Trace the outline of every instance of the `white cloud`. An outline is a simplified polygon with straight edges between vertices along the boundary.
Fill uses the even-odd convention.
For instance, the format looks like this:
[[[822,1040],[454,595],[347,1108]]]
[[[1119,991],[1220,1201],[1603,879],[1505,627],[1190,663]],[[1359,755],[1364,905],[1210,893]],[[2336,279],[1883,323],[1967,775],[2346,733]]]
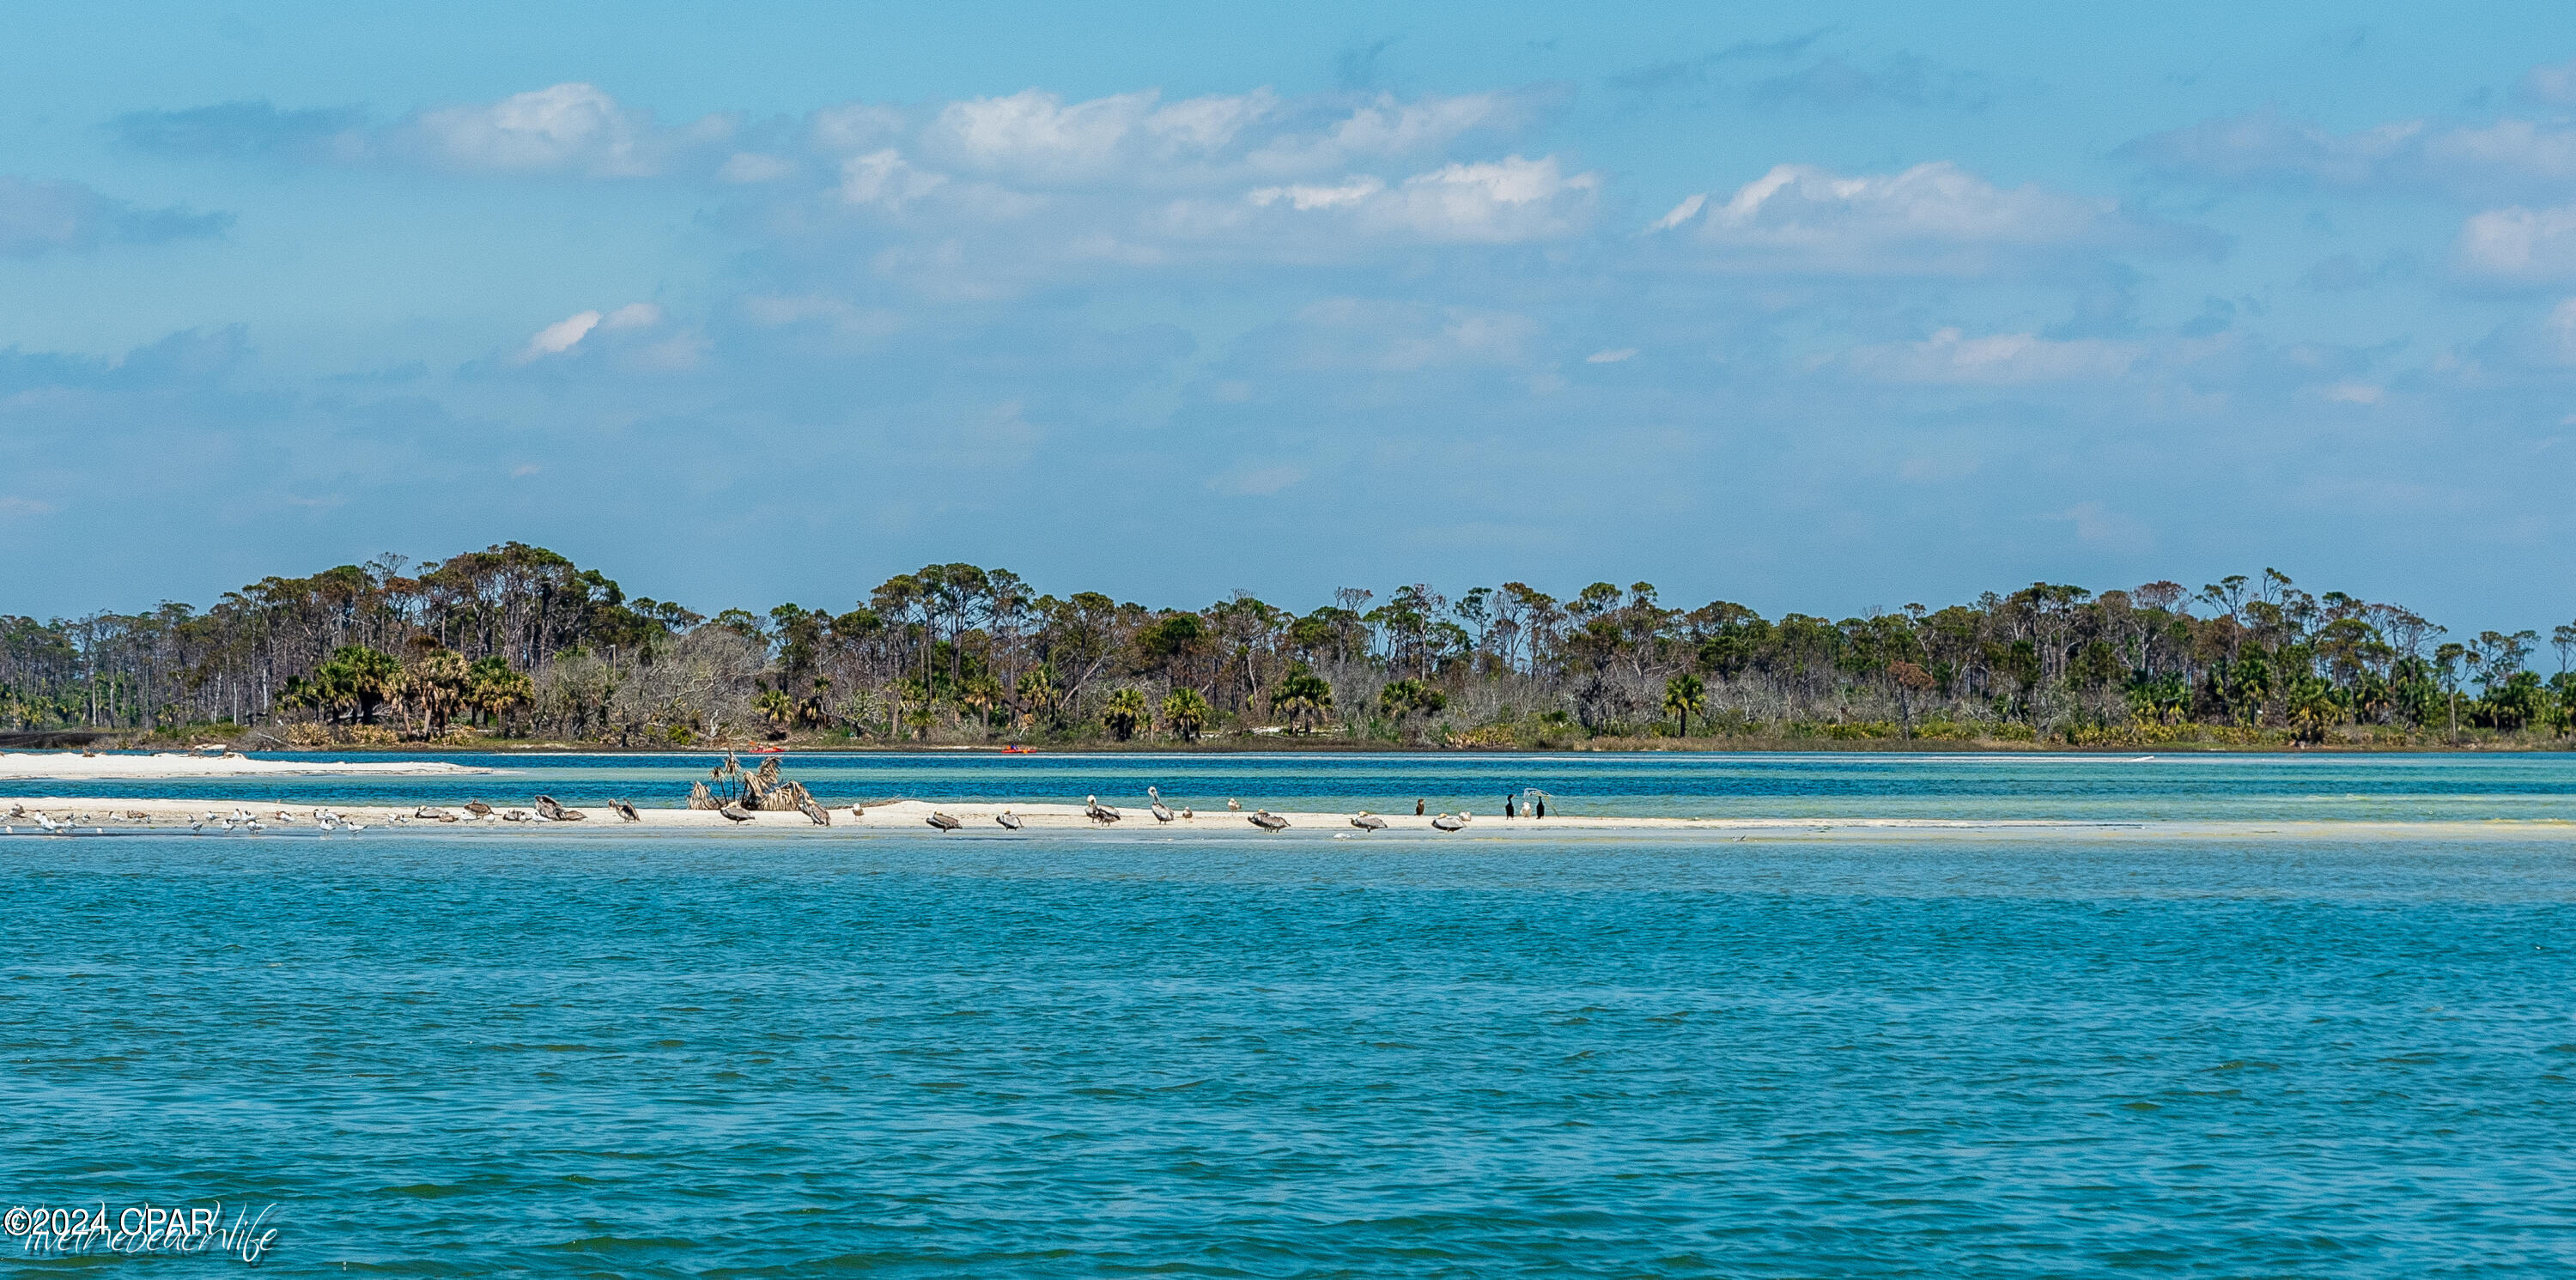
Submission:
[[[1285,200],[1297,211],[1354,207],[1385,189],[1387,183],[1373,176],[1364,175],[1345,180],[1340,186],[1296,185],[1261,188],[1250,192],[1247,197],[1252,204],[1265,207]]]
[[[1355,108],[1321,132],[1285,134],[1270,140],[1247,156],[1248,164],[1257,171],[1277,172],[1331,170],[1359,161],[1394,159],[1440,150],[1476,130],[1502,128],[1517,123],[1525,113],[1514,97],[1496,92],[1444,97],[1431,97],[1405,102],[1385,94]]]
[[[1943,328],[1921,342],[1863,346],[1844,353],[1840,362],[1862,375],[1884,381],[1904,383],[2004,385],[2114,379],[2124,376],[2147,352],[2142,344],[2091,339],[2053,340],[2030,334],[2003,334],[1969,338],[1958,328]]]
[[[924,134],[925,144],[967,165],[993,170],[1013,170],[1039,177],[1058,178],[1095,173],[1116,155],[1120,144],[1151,110],[1157,95],[1149,91],[1111,96],[1068,105],[1056,94],[1030,89],[1007,97],[974,99],[946,105]]]
[[[494,103],[436,109],[419,114],[410,127],[436,161],[460,170],[527,173],[564,173],[603,178],[644,177],[661,172],[670,153],[683,145],[710,140],[732,132],[729,120],[712,116],[678,132],[660,131],[649,113],[627,108],[596,86],[585,83],[567,83],[510,96]]]
[[[610,330],[638,328],[654,325],[664,317],[660,307],[650,303],[638,302],[626,305],[608,313],[600,322],[603,327]]]
[[[561,354],[574,348],[599,325],[604,316],[597,310],[585,310],[542,328],[529,341],[517,358],[518,363],[526,363],[548,356]]]
[[[1280,101],[1271,90],[1264,88],[1242,95],[1211,95],[1170,104],[1153,112],[1144,122],[1147,131],[1170,145],[1210,153],[1230,145],[1248,129],[1278,112]]]
[[[2483,212],[2466,219],[2457,241],[2456,254],[2461,267],[2470,273],[2503,281],[2536,282],[2576,277],[2576,206],[2536,209],[2517,206]]]
[[[808,119],[808,136],[813,146],[826,153],[841,154],[876,149],[900,138],[909,129],[910,121],[901,110],[874,104],[846,104],[815,111]]]
[[[2404,120],[2340,134],[2268,107],[2242,115],[2216,118],[2138,140],[2125,150],[2170,174],[2221,185],[2407,191],[2468,199],[2559,191],[2576,178],[2576,131],[2562,122],[2501,118],[2479,126],[2439,126],[2427,120]]]
[[[917,168],[894,149],[885,149],[844,160],[839,193],[847,203],[898,209],[931,193],[948,182],[947,176]]]
[[[1620,363],[1634,358],[1638,353],[1637,348],[1622,348],[1598,351],[1586,357],[1586,363],[1597,364]]]
[[[2562,300],[2553,307],[2545,324],[2554,353],[2560,364],[2576,364],[2576,296]]]
[[[2021,251],[2086,246],[2176,247],[2195,237],[2131,218],[2116,201],[2056,194],[2032,185],[2003,189],[1948,162],[1931,162],[1893,174],[1846,177],[1812,165],[1781,164],[1720,202],[1706,193],[1690,196],[1652,225],[1652,232],[1677,233],[1739,265],[1851,274],[1978,274],[2015,261],[2007,256]]]
[[[1455,163],[1408,179],[1400,188],[1369,204],[1382,205],[1381,220],[1436,240],[1505,243],[1559,236],[1577,230],[1587,219],[1601,180],[1596,173],[1564,174],[1554,155],[1531,160],[1514,155],[1493,163]]]
[[[1595,173],[1565,174],[1555,156],[1533,160],[1511,155],[1496,162],[1450,164],[1391,185],[1371,175],[1352,176],[1332,185],[1294,185],[1258,188],[1244,195],[1244,204],[1261,209],[1280,208],[1293,214],[1335,217],[1337,231],[1442,243],[1513,243],[1561,237],[1588,223],[1601,181]],[[1206,210],[1186,210],[1173,225],[1203,235],[1252,232],[1240,220]]]
[[[2528,72],[2521,83],[2522,92],[2529,97],[2542,102],[2560,106],[2576,106],[2576,59],[2566,63],[2537,67]]]

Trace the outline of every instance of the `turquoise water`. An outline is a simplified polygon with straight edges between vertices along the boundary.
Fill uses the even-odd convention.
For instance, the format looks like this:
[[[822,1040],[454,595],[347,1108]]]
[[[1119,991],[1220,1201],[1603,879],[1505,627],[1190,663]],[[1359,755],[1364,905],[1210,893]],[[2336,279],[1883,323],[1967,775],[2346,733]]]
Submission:
[[[1249,755],[999,754],[949,752],[914,754],[789,754],[783,768],[828,802],[890,799],[1079,802],[1086,794],[1139,805],[1149,783],[1179,803],[1215,810],[1232,796],[1249,808],[1399,811],[1424,798],[1432,809],[1499,814],[1503,795],[1536,786],[1553,794],[1557,812],[1624,816],[2249,821],[2365,819],[2382,821],[2576,818],[2576,752],[2479,755],[2285,755],[1609,754]],[[720,758],[699,753],[667,756],[434,756],[507,771],[479,778],[326,778],[201,782],[0,782],[0,789],[68,796],[263,796],[305,803],[455,803],[472,796],[519,805],[540,790],[576,806],[627,796],[646,806],[683,804],[690,783]],[[367,753],[366,760],[416,758]]]
[[[282,1274],[614,1276],[1634,1276],[2549,1275],[2575,1265],[2576,851],[2560,840],[1779,840],[1214,839],[1136,831],[969,838],[881,831],[850,837],[371,832],[361,836],[1,838],[0,1205],[276,1203]],[[2201,817],[2289,803],[2554,817],[2556,758],[2372,763],[2309,790],[2309,762],[2219,765],[2271,793],[2230,797],[2185,771],[2116,773],[2103,762],[2020,795],[1963,762],[1911,774],[1874,760],[1714,761],[1709,777],[1767,777],[1787,803]],[[1440,778],[1524,778],[1581,802],[1761,808],[1734,795],[1685,796],[1666,761],[1040,761],[1093,778],[1199,777],[1276,798],[1430,791]],[[852,788],[989,787],[1022,762],[869,759],[852,766]],[[634,785],[633,764],[579,761],[530,789]]]

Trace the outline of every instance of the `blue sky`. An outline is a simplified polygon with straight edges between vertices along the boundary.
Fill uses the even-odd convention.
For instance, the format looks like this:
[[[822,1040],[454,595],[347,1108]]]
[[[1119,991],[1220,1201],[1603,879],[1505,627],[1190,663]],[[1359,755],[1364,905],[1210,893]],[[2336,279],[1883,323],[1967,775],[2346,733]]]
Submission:
[[[16,16],[0,65],[0,541],[0,610],[48,614],[209,598],[255,576],[525,539],[702,610],[787,600],[840,609],[891,571],[957,558],[1016,569],[1042,589],[1102,588],[1155,605],[1205,604],[1241,587],[1305,608],[1343,584],[1656,581],[1668,598],[1843,614],[2048,579],[2105,588],[2281,567],[2306,586],[2410,603],[2460,628],[2566,621],[2576,458],[2576,39],[2554,6],[2178,5],[2086,13],[2055,5],[1726,5],[873,6],[447,5],[419,13],[277,4],[68,6]]]

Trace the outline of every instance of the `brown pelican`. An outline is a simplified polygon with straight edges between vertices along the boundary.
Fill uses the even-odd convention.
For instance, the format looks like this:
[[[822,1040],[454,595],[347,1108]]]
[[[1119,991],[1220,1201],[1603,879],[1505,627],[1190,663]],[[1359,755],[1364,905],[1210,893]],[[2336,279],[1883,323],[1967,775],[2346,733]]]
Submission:
[[[1286,818],[1271,814],[1265,808],[1248,816],[1248,821],[1264,830],[1275,831],[1285,829],[1289,824]]]
[[[1123,816],[1114,808],[1099,804],[1095,795],[1086,795],[1086,816],[1096,823],[1104,824],[1115,823]]]
[[[1385,820],[1368,811],[1363,811],[1349,820],[1351,825],[1364,830],[1381,830],[1387,826]]]
[[[610,807],[617,816],[624,821],[632,823],[641,821],[640,814],[635,806],[628,800],[621,798],[612,801]]]
[[[737,801],[729,801],[717,811],[723,816],[737,823],[751,821],[754,816]]]
[[[947,813],[934,811],[927,818],[927,824],[943,831],[952,831],[960,828],[962,824],[959,819]]]
[[[486,817],[494,812],[493,807],[478,799],[469,800],[463,807],[466,811],[478,818]]]
[[[1016,831],[1022,829],[1025,820],[1007,809],[996,815],[996,822],[1004,828]]]
[[[1432,820],[1430,825],[1439,830],[1453,832],[1462,829],[1465,823],[1462,819],[1444,813]]]
[[[551,796],[539,794],[535,798],[538,813],[551,821],[580,821],[586,819],[586,815],[577,810],[567,809]]]
[[[816,825],[826,827],[832,826],[830,813],[809,798],[798,801],[797,808]]]
[[[1173,812],[1162,800],[1156,787],[1149,786],[1148,791],[1152,816],[1159,822],[1167,823],[1173,821],[1175,816]]]

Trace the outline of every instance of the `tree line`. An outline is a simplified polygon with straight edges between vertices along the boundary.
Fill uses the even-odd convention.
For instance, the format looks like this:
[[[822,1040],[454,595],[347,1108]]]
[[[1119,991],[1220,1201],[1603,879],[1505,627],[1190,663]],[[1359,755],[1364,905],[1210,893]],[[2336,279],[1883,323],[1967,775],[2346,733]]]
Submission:
[[[1151,608],[1094,591],[1044,594],[1008,570],[939,563],[890,577],[842,611],[793,604],[704,615],[672,602],[627,597],[616,582],[546,549],[511,543],[424,563],[393,557],[247,585],[200,611],[185,604],[51,621],[0,614],[0,728],[121,730],[168,735],[262,732],[277,742],[462,741],[497,736],[637,746],[802,735],[889,741],[1195,740],[1212,735],[1275,734],[1476,746],[1565,745],[1585,739],[1749,736],[2050,741],[2547,742],[2576,727],[2575,630],[2456,633],[2402,606],[2304,590],[2273,569],[2191,588],[2170,581],[2102,592],[2045,582],[1936,609],[1921,605],[1837,620],[1791,612],[1774,619],[1730,601],[1667,607],[1651,583],[1595,583],[1562,598],[1517,581],[1447,596],[1429,584],[1345,589],[1302,614],[1242,593],[1199,609]],[[2544,643],[2557,654],[2553,675],[2531,668]]]

